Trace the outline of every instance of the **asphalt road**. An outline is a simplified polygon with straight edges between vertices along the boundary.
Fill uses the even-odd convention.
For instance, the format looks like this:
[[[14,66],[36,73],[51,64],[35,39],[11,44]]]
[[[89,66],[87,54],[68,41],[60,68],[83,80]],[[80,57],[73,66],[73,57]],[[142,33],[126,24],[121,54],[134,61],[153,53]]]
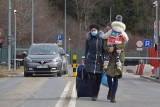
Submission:
[[[12,77],[8,77],[0,78],[0,107],[160,107],[160,84],[139,77],[129,73],[125,73],[122,79],[119,80],[119,86],[116,97],[117,103],[110,103],[106,98],[107,93],[108,89],[107,87],[101,86],[98,99],[97,101],[91,101],[91,98],[76,98],[75,81],[75,77],[72,77],[65,75],[61,77],[43,76],[39,76],[29,77],[27,78],[22,75],[20,75]]]

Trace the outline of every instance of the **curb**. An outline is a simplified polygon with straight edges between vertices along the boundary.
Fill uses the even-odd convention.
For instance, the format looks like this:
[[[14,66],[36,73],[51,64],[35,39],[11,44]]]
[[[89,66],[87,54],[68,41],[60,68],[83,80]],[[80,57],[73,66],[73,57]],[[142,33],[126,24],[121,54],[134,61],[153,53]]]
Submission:
[[[20,75],[22,73],[17,73],[15,74],[0,74],[0,78],[9,77],[14,77]]]
[[[160,83],[160,80],[156,79],[157,78],[153,78],[148,76],[140,75],[140,78],[148,79],[155,82]]]

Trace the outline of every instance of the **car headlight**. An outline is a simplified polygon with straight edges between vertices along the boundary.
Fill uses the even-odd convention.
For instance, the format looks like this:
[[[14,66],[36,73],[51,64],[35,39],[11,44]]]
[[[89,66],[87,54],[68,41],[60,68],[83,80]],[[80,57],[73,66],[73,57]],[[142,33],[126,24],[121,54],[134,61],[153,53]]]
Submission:
[[[30,62],[31,64],[32,60],[28,57],[27,56],[24,60],[27,62]]]
[[[55,58],[51,61],[54,62],[60,62],[61,60],[59,57],[57,58]]]

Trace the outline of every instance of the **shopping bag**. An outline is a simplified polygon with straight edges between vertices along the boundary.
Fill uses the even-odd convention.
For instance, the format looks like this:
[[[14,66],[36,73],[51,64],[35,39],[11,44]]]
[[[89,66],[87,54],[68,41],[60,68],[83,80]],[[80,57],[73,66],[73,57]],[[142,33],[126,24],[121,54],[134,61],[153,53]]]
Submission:
[[[104,71],[102,74],[101,80],[101,84],[107,87],[108,87],[108,83],[106,74],[105,73]]]

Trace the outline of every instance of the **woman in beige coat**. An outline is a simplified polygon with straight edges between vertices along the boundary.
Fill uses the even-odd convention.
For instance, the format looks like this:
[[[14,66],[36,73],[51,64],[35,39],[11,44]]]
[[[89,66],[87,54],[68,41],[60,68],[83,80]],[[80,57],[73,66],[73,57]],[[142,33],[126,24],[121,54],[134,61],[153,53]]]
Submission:
[[[126,28],[124,23],[122,23],[122,17],[121,15],[117,15],[116,17],[116,21],[112,22],[111,24],[111,28],[108,32],[103,35],[102,36],[103,40],[104,38],[104,49],[106,56],[109,52],[110,55],[108,59],[109,59],[107,65],[108,66],[104,65],[104,69],[108,78],[107,77],[108,81],[109,89],[107,97],[107,99],[114,103],[116,102],[115,97],[118,85],[118,78],[121,78],[122,76],[122,72],[119,72],[123,70],[124,56],[125,56],[124,53],[124,49],[125,45],[128,41],[128,37],[126,33],[125,32],[125,28]],[[120,32],[121,32],[121,35],[125,38],[121,41],[123,42],[120,44],[113,45],[113,49],[108,46],[108,40],[107,40],[111,34],[113,32],[111,31]],[[116,60],[117,62],[117,56],[115,56],[115,54],[117,51],[117,49],[121,50],[121,51],[118,57],[118,61],[119,59],[121,64],[121,69],[118,69],[117,66],[118,66]],[[111,50],[111,49],[112,49],[112,53]],[[104,63],[105,65],[105,62]]]

